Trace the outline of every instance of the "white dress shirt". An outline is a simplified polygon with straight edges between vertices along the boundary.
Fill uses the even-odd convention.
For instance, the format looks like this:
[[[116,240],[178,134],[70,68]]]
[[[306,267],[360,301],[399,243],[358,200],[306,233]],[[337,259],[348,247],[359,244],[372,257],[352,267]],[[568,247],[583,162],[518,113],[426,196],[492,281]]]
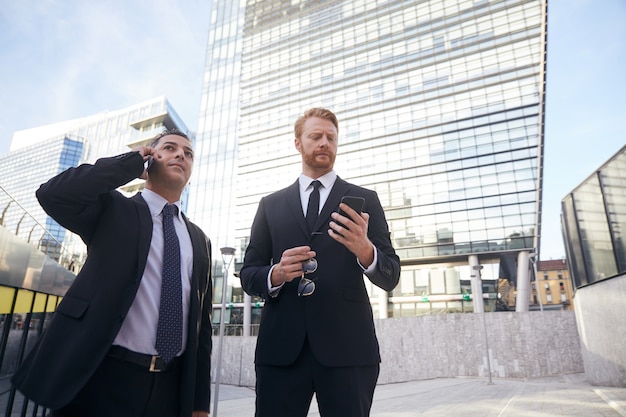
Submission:
[[[336,171],[332,171],[316,179],[322,184],[319,188],[320,198],[318,215],[320,213],[326,202],[334,184],[337,178]],[[299,180],[300,198],[304,216],[306,217],[307,213],[309,196],[313,190],[311,183],[315,180],[301,173]],[[271,274],[275,265],[272,265],[268,274],[268,288],[271,296],[277,296],[279,290],[284,284],[274,287],[271,284]],[[364,268],[357,258],[357,262],[366,275],[375,270],[377,263],[377,251],[374,245],[374,259],[372,263],[368,268]]]
[[[149,189],[144,189],[141,194],[148,206],[152,217],[153,224],[152,237],[146,265],[136,296],[114,341],[113,345],[119,345],[136,352],[154,355],[158,354],[155,347],[160,301],[164,243],[161,211],[168,201]],[[174,203],[178,208],[178,215],[173,219],[181,250],[181,267],[183,318],[183,343],[181,353],[185,350],[190,297],[192,267],[193,263],[193,249],[190,236],[181,213],[180,200]]]

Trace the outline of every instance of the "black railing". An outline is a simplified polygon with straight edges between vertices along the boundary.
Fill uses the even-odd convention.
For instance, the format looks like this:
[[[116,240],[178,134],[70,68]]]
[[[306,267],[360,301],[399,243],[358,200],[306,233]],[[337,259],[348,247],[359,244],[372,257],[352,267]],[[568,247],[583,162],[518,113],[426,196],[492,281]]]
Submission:
[[[225,324],[224,329],[224,336],[243,336],[244,332],[244,328],[243,324]],[[258,334],[259,324],[252,324],[250,327],[250,336],[257,336]],[[213,324],[213,336],[219,336],[219,325]]]
[[[42,224],[43,222],[35,219],[0,186],[0,409],[5,411],[4,416],[46,416],[48,410],[24,398],[11,384],[10,379],[30,349],[42,333],[61,299],[75,278],[74,273],[77,269],[76,256],[69,253],[64,247]]]

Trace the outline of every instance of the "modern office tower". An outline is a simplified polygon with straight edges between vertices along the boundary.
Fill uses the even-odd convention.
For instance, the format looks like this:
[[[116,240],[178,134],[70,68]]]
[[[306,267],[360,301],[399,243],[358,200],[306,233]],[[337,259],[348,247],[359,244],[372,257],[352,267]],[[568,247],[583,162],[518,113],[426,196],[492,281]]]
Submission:
[[[514,260],[508,278],[517,278],[518,310],[527,311],[529,296],[529,258],[538,252],[540,231],[546,46],[546,0],[396,1],[330,0],[326,1],[258,0],[238,3],[222,1],[213,2],[198,141],[198,146],[210,159],[201,161],[204,184],[193,184],[191,213],[212,238],[215,246],[236,246],[238,260],[242,259],[259,198],[294,182],[300,172],[300,158],[293,144],[293,122],[309,107],[327,107],[339,117],[339,148],[335,168],[340,178],[376,190],[386,211],[392,241],[402,261],[401,283],[389,295],[371,286],[371,304],[379,317],[495,309],[501,259]]]
[[[577,326],[580,336],[585,372],[592,385],[626,387],[624,372],[626,368],[626,348],[623,342],[626,332],[621,324],[626,313],[624,298],[626,291],[626,247],[625,243],[626,223],[626,146],[624,146],[562,200],[561,221],[570,274],[575,291],[574,302]]]
[[[240,79],[242,52],[242,35],[245,7],[245,1],[228,1],[220,0],[212,3],[199,118],[196,136],[194,172],[190,185],[188,213],[195,223],[199,225],[212,240],[214,266],[213,273],[214,293],[213,302],[221,304],[224,272],[219,247],[233,247],[235,243],[234,224],[237,215],[235,200],[236,169],[238,150],[238,131],[240,100]],[[227,287],[227,301],[243,302],[243,293],[237,279],[232,276],[232,280]],[[214,309],[213,319],[219,322],[221,309]],[[240,248],[235,261],[242,259]],[[231,322],[229,311],[226,321]]]
[[[60,243],[71,255],[77,269],[86,258],[86,250],[83,242],[77,236],[61,227],[44,212],[36,199],[35,192],[41,184],[67,168],[84,163],[91,163],[101,157],[124,153],[134,146],[148,142],[165,127],[176,128],[188,134],[188,130],[165,97],[158,97],[130,107],[115,111],[105,111],[91,116],[20,131],[14,133],[9,154],[0,157],[0,215],[4,226],[24,240],[29,241],[53,257]],[[36,224],[44,226],[58,242],[38,242],[39,237],[33,234],[39,229]],[[123,192],[132,193],[143,188],[143,180],[134,180],[122,188]],[[188,189],[183,196],[183,204],[186,204]]]
[[[615,277],[626,273],[626,146],[615,154],[602,166],[562,200],[562,227],[572,283],[575,288],[580,288],[592,283]]]
[[[84,140],[66,135],[53,137],[33,145],[28,146],[0,158],[0,186],[2,190],[0,194],[1,225],[23,240],[37,247],[52,258],[60,262],[61,245],[70,233],[60,226],[46,214],[39,204],[35,196],[35,192],[41,184],[60,172],[70,167],[75,166],[82,160],[85,148]],[[84,251],[84,245],[80,249],[72,251],[79,258]],[[63,262],[68,265],[72,260],[64,259]],[[44,228],[51,234],[45,234]]]

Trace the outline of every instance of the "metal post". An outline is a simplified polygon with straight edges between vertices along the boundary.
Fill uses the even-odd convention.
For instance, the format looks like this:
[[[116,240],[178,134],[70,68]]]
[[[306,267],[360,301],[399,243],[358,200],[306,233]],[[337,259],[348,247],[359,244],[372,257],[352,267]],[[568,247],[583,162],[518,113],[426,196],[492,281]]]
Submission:
[[[492,380],[489,351],[488,342],[487,330],[485,314],[484,308],[481,313],[482,317],[484,334],[488,371],[488,380],[489,378],[488,386],[493,384]],[[474,265],[472,268],[476,271],[477,277],[480,282],[482,282],[481,273],[482,268],[483,270],[483,265]]]
[[[543,292],[540,292],[539,287],[538,273],[537,262],[537,255],[538,254],[534,253],[530,255],[529,256],[530,262],[532,266],[532,270],[535,284],[535,288],[538,298],[538,302],[540,307],[540,311],[543,312],[543,307],[542,296]]]
[[[388,292],[380,288],[375,288],[378,293],[378,300],[379,318],[382,319],[388,318],[388,309],[389,305],[388,300]]]
[[[521,251],[518,253],[517,270],[517,284],[516,307],[516,312],[529,312],[530,296],[530,289],[529,264],[529,251]]]
[[[484,304],[482,286],[482,282],[480,274],[472,274],[470,283],[471,287],[472,297],[472,302],[474,313],[480,313],[484,312]],[[469,264],[474,271],[476,268],[479,264],[478,255],[470,255],[468,259]]]
[[[221,311],[220,318],[220,325],[217,362],[215,389],[214,390],[214,400],[212,417],[218,417],[219,388],[221,379],[222,354],[224,333],[226,304],[227,287],[230,265],[233,259],[235,251],[235,248],[229,247],[223,247],[220,249],[224,266],[222,289]]]
[[[252,304],[252,297],[244,292],[244,296],[243,298],[244,302],[243,317],[243,336],[246,337],[251,335],[251,326]]]

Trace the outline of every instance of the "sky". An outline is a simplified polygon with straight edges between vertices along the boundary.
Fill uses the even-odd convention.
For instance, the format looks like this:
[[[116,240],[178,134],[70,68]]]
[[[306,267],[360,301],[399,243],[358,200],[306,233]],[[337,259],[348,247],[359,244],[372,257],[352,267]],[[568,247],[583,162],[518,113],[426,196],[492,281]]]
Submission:
[[[80,0],[0,0],[0,156],[8,154],[12,135],[16,131],[87,116],[106,110],[118,110],[164,94],[191,130],[197,129],[205,52],[210,16],[210,0],[107,0],[96,2]],[[544,155],[541,260],[565,258],[560,223],[560,204],[562,199],[626,144],[626,0],[549,0],[548,19],[548,51]]]

